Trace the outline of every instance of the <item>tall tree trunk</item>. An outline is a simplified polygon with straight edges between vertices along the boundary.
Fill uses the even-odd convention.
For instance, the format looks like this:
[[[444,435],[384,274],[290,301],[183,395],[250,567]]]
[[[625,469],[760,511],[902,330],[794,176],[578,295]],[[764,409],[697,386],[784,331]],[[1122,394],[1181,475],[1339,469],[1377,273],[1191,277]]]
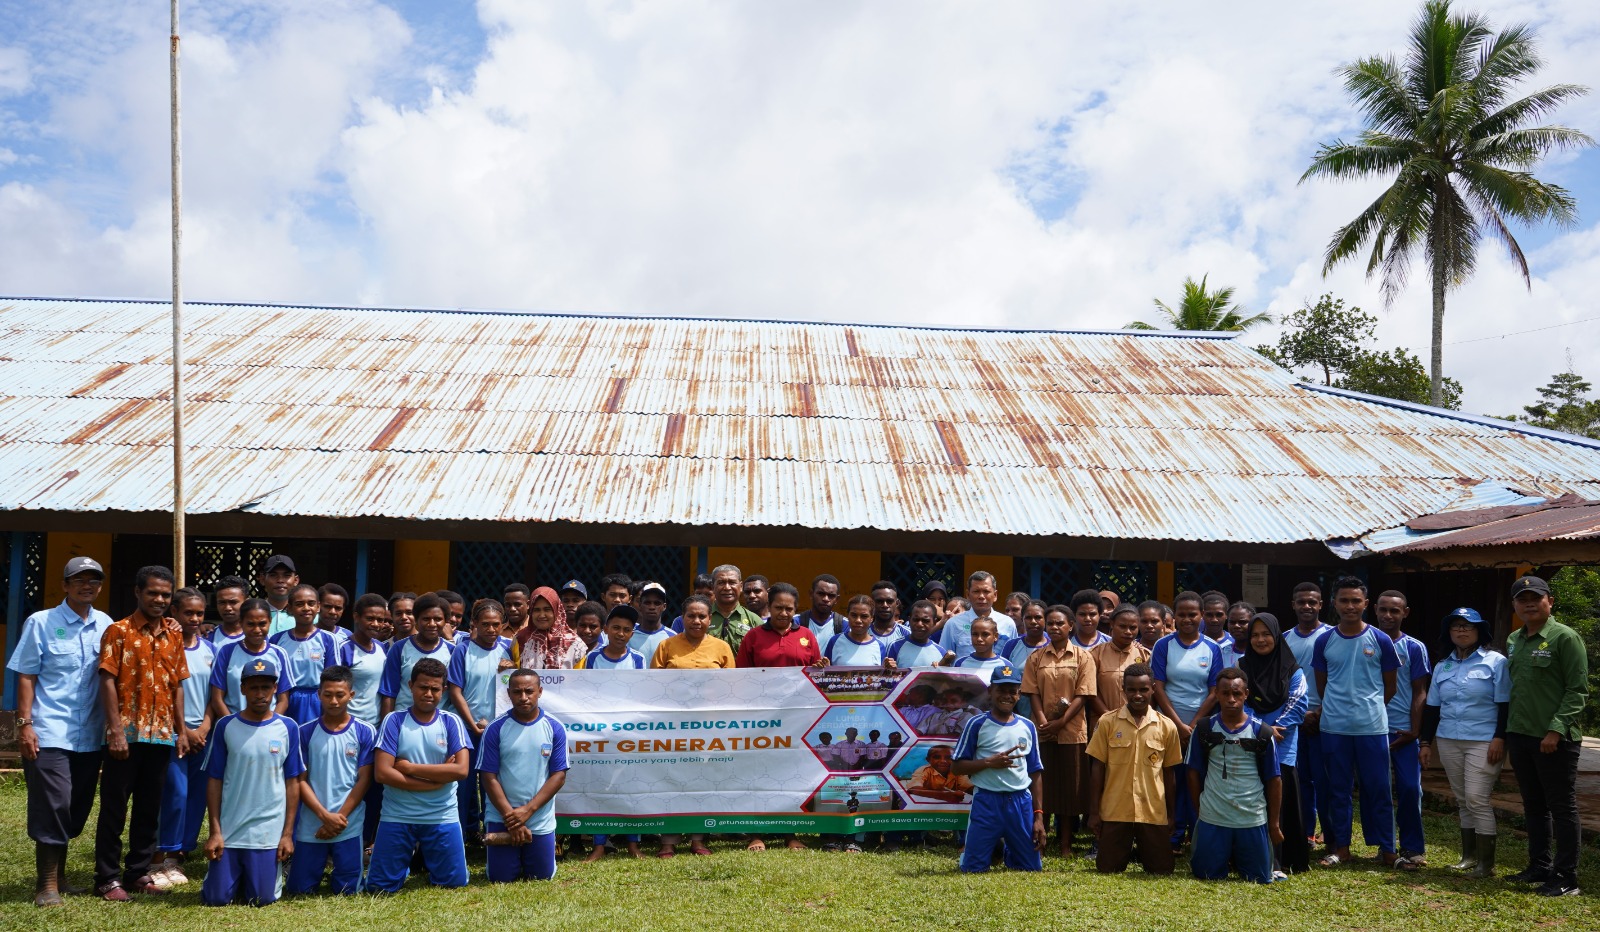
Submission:
[[[1443,408],[1443,399],[1442,344],[1447,276],[1444,264],[1439,257],[1439,250],[1435,250],[1432,272],[1432,334],[1430,384],[1430,405]]]

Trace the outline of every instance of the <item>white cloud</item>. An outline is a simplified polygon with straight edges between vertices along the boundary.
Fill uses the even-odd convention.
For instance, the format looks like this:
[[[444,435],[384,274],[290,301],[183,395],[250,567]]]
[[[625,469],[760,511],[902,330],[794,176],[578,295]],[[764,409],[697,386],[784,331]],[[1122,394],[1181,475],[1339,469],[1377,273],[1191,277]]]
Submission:
[[[1280,313],[1329,289],[1377,312],[1377,289],[1351,264],[1322,279],[1320,255],[1330,233],[1353,216],[1375,185],[1296,184],[1316,144],[1359,129],[1333,68],[1366,53],[1401,51],[1414,6],[1378,0],[1348,3],[1335,15],[1294,5],[807,3],[534,4],[480,0],[487,50],[470,74],[418,55],[400,18],[376,3],[236,2],[262,27],[241,31],[224,5],[185,38],[190,292],[197,297],[1013,325],[1111,328],[1149,313],[1151,297],[1173,298],[1186,274],[1234,285],[1247,305]],[[16,209],[55,233],[25,248],[32,261],[0,255],[0,276],[20,290],[165,294],[165,58],[146,47],[161,26],[118,24],[55,104],[50,130],[114,172],[0,188]],[[1584,287],[1600,269],[1600,243],[1592,225],[1538,249],[1531,295],[1488,244],[1477,277],[1450,299],[1450,341],[1584,317]],[[1499,342],[1447,347],[1447,369],[1467,385],[1469,408],[1514,411],[1564,360],[1558,351],[1506,366]],[[1484,2],[1496,23],[1534,19],[1545,38],[1549,81],[1584,79],[1600,46],[1596,4]],[[1428,296],[1422,274],[1382,322],[1381,339],[1426,353]],[[1567,122],[1594,126],[1600,105],[1593,97],[1563,113]],[[1550,346],[1579,345],[1592,326],[1551,330]],[[1029,198],[1052,205],[1041,218]]]
[[[20,93],[27,90],[31,83],[29,57],[25,49],[14,47],[0,47],[0,95]]]

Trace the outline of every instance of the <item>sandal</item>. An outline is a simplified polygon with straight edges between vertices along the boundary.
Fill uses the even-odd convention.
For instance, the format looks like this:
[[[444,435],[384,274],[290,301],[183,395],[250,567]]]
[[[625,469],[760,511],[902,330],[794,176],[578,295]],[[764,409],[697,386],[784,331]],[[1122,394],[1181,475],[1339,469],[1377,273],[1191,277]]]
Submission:
[[[863,853],[863,849],[857,844],[851,843],[844,846],[843,851],[846,853],[857,853],[855,854]]]
[[[676,856],[676,851],[670,847],[662,847],[664,848],[658,852],[657,857],[660,859],[664,859],[671,858]]]
[[[1335,867],[1344,863],[1342,858],[1337,853],[1330,853],[1318,861],[1319,866],[1327,868]]]
[[[712,855],[712,851],[706,846],[702,844],[695,844],[691,846],[691,854],[697,856],[708,856]]]
[[[1421,867],[1408,857],[1391,854],[1380,854],[1379,861],[1385,867],[1407,872],[1417,872]]]

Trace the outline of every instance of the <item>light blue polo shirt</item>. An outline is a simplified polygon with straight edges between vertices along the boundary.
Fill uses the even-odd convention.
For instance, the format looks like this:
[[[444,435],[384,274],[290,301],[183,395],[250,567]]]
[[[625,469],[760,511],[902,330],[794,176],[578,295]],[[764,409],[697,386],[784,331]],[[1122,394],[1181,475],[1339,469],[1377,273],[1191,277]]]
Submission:
[[[297,726],[287,717],[275,714],[263,722],[254,722],[233,713],[221,719],[210,737],[205,768],[209,777],[223,781],[218,820],[226,849],[255,850],[276,849],[285,827],[287,782],[306,771],[300,753]]]
[[[1319,729],[1325,733],[1350,736],[1388,735],[1389,731],[1384,696],[1383,672],[1399,670],[1399,660],[1391,639],[1375,626],[1367,625],[1361,633],[1353,636],[1344,635],[1337,627],[1331,627],[1316,641],[1312,662],[1313,670],[1327,674]]]
[[[970,653],[954,661],[953,667],[975,669],[994,669],[1009,665],[1009,661],[1002,655],[996,654],[988,658],[979,658]]]
[[[1403,633],[1393,644],[1399,664],[1397,674],[1397,688],[1394,696],[1386,706],[1389,733],[1412,730],[1411,705],[1414,694],[1413,680],[1428,676],[1431,671],[1426,648],[1420,641]],[[1416,723],[1419,730],[1422,723]]]
[[[1165,683],[1166,696],[1185,725],[1193,718],[1216,682],[1221,669],[1221,651],[1216,643],[1202,635],[1191,645],[1183,644],[1176,633],[1163,636],[1152,649],[1151,664],[1154,680]]]
[[[387,651],[381,642],[374,641],[370,650],[362,649],[353,638],[340,644],[336,654],[338,663],[351,668],[354,680],[352,697],[347,707],[350,714],[373,726],[377,725],[381,706],[378,688],[384,669]]]
[[[335,662],[337,643],[333,636],[323,631],[315,629],[304,639],[297,638],[292,630],[282,632],[269,638],[269,642],[283,651],[288,664],[288,676],[292,689],[319,688],[322,670]]]
[[[222,627],[219,625],[211,632],[210,639],[211,643],[219,650],[227,644],[242,641],[244,637],[244,633],[242,629],[237,633],[232,635],[225,633]]]
[[[664,625],[655,632],[646,632],[637,628],[630,639],[629,644],[630,649],[637,652],[642,656],[648,659],[653,657],[657,645],[675,635],[669,626]]]
[[[413,637],[409,636],[388,647],[384,670],[379,685],[379,696],[393,697],[396,711],[409,709],[413,702],[409,686],[410,674],[416,663],[425,658],[437,659],[448,668],[453,647],[451,642],[441,637],[432,651],[424,651],[415,644]]]
[[[495,717],[494,705],[500,662],[512,660],[512,642],[508,638],[498,637],[492,647],[484,649],[471,639],[453,648],[447,670],[447,684],[461,689],[475,720],[489,721]]]
[[[258,658],[270,656],[279,668],[279,682],[276,693],[288,692],[290,688],[286,659],[282,650],[267,642],[259,652],[249,652],[242,640],[224,645],[219,651],[213,666],[208,686],[222,690],[224,703],[230,713],[236,713],[242,710],[245,704],[241,687],[241,674],[245,664]]]
[[[917,667],[938,666],[942,661],[946,652],[935,639],[931,638],[919,645],[908,637],[895,642],[888,650],[887,655],[890,659],[894,659],[898,669],[908,669]]]
[[[976,788],[994,792],[1014,792],[1031,788],[1031,774],[1044,770],[1038,752],[1038,736],[1033,722],[1015,713],[1008,722],[997,722],[990,713],[984,713],[969,720],[964,727],[954,752],[955,760],[979,760],[1003,752],[1021,754],[1005,769],[984,768],[967,777]]]
[[[869,635],[867,643],[860,643],[852,640],[848,632],[831,636],[822,654],[832,666],[881,666],[887,655],[888,646],[877,638]]]
[[[269,601],[269,627],[268,636],[269,640],[276,635],[284,631],[292,629],[295,625],[295,618],[287,611],[272,607]]]
[[[217,655],[217,649],[209,640],[197,637],[195,647],[185,647],[185,656],[190,676],[183,681],[185,724],[188,728],[198,728],[205,716],[208,701],[211,672]]]
[[[1310,634],[1302,635],[1297,627],[1292,627],[1282,632],[1284,642],[1294,656],[1297,664],[1306,675],[1308,711],[1320,710],[1321,698],[1313,675],[1312,659],[1316,641],[1331,628],[1320,622]]]
[[[1261,721],[1247,712],[1247,719],[1238,729],[1230,731],[1223,726],[1219,715],[1210,716],[1206,721],[1212,731],[1223,736],[1223,742],[1207,749],[1198,733],[1191,739],[1186,764],[1203,778],[1203,786],[1199,801],[1199,818],[1209,824],[1224,828],[1245,829],[1265,825],[1268,813],[1264,783],[1281,775],[1275,748],[1258,754],[1243,748],[1237,742],[1241,739],[1260,739],[1272,742],[1272,734]]]
[[[531,722],[520,722],[508,713],[498,718],[489,725],[483,737],[478,766],[479,772],[496,774],[509,803],[514,807],[527,805],[553,773],[567,770],[567,740],[563,726],[541,709]],[[528,830],[535,835],[552,834],[556,829],[554,796],[527,819]],[[498,821],[498,814],[491,810],[488,816],[491,821]]]
[[[470,747],[465,727],[459,717],[441,708],[427,722],[419,721],[409,709],[392,713],[384,719],[380,731],[378,749],[416,764],[433,765],[446,763],[455,753]],[[417,792],[391,786],[384,786],[380,821],[422,825],[444,824],[458,820],[456,784],[452,781],[427,791]]]
[[[1480,646],[1464,660],[1458,659],[1454,650],[1435,667],[1427,704],[1441,710],[1437,737],[1465,741],[1490,741],[1494,738],[1498,713],[1497,704],[1509,702],[1511,690],[1509,662],[1505,655]]]
[[[320,720],[300,725],[298,733],[298,741],[308,783],[322,807],[336,813],[343,806],[358,779],[360,768],[372,766],[377,737],[374,727],[352,716],[339,731],[329,731]],[[297,842],[332,844],[360,836],[364,826],[365,804],[364,799],[349,815],[346,829],[331,839],[319,839],[314,835],[323,823],[303,806],[298,811],[295,838]]]
[[[1048,637],[1044,638],[1036,645],[1028,645],[1024,637],[1019,636],[1005,643],[996,653],[1018,669],[1022,669],[1033,652],[1050,643]]]
[[[973,610],[969,609],[948,619],[941,630],[939,638],[941,647],[946,651],[954,651],[958,657],[972,653],[971,628],[977,617]],[[996,623],[999,638],[997,645],[1017,636],[1018,632],[1014,621],[1002,612],[991,609],[990,613],[987,617]]]
[[[605,648],[601,647],[591,651],[585,656],[584,669],[631,669],[640,670],[649,668],[649,663],[641,653],[630,648],[621,659],[615,660],[605,656]]]
[[[113,621],[107,614],[91,607],[87,618],[79,617],[64,601],[54,608],[34,613],[24,621],[16,647],[6,665],[13,673],[37,676],[32,713],[39,746],[77,752],[98,751],[105,745],[105,720],[99,697],[98,667],[102,637]]]
[[[893,630],[887,634],[879,634],[869,625],[868,632],[871,636],[877,639],[887,648],[899,640],[908,637],[911,633],[908,625],[902,622],[897,622]]]
[[[1080,641],[1076,633],[1069,635],[1069,639],[1073,644],[1086,651],[1090,650],[1100,644],[1108,642],[1112,640],[1108,634],[1102,631],[1096,631],[1091,643],[1085,644]]]

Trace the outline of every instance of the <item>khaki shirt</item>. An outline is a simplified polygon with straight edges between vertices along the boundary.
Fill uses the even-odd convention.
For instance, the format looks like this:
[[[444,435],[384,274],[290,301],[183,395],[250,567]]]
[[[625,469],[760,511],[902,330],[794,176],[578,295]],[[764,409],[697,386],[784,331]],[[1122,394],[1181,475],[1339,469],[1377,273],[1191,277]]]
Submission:
[[[1176,724],[1150,707],[1141,720],[1136,721],[1124,706],[1101,717],[1085,753],[1104,764],[1105,775],[1099,813],[1103,822],[1131,822],[1167,825],[1164,770],[1181,763],[1183,755]]]
[[[1096,695],[1097,680],[1095,664],[1088,651],[1071,643],[1070,639],[1059,651],[1049,643],[1031,653],[1023,669],[1021,693],[1037,697],[1032,708],[1042,713],[1047,721],[1057,718],[1057,700]],[[1084,744],[1088,739],[1086,710],[1082,710],[1058,733],[1057,744]]]
[[[1097,645],[1089,651],[1096,664],[1098,699],[1106,711],[1114,711],[1126,704],[1122,687],[1123,671],[1133,663],[1148,663],[1152,652],[1136,639],[1126,652],[1119,651],[1110,640]]]

